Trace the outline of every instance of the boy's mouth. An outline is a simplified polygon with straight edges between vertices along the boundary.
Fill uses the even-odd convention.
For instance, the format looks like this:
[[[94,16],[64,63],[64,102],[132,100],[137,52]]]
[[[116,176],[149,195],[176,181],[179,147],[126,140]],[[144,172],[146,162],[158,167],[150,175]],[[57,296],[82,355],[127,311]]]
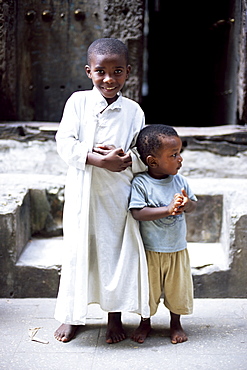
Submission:
[[[114,87],[102,87],[102,89],[107,91],[111,91],[115,89],[116,89],[115,85]]]

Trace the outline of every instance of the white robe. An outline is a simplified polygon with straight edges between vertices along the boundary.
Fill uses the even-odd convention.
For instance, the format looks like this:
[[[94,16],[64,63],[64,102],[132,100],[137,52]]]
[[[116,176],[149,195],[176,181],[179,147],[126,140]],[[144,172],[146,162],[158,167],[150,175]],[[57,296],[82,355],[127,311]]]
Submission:
[[[133,219],[128,209],[129,198],[133,173],[143,171],[145,168],[134,148],[136,138],[140,130],[144,125],[144,114],[138,104],[120,95],[116,101],[110,106],[96,88],[92,90],[73,93],[67,102],[64,111],[63,117],[56,136],[58,152],[69,166],[65,188],[64,225],[64,255],[61,278],[55,314],[57,320],[64,323],[78,325],[85,324],[88,303],[99,303],[102,309],[109,312],[125,311],[138,313],[145,317],[149,317],[149,296],[146,259],[137,221]],[[130,150],[132,158],[132,167],[120,172],[113,172],[86,164],[87,152],[91,151],[95,144],[113,145],[117,148],[121,148],[126,152]]]

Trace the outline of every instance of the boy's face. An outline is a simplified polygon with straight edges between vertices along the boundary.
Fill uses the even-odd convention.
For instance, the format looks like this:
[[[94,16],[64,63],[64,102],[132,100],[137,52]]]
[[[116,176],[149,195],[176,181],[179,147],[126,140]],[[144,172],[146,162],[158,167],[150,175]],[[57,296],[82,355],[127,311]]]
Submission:
[[[182,143],[181,138],[174,136],[169,136],[161,139],[163,144],[154,156],[148,156],[147,159],[148,167],[149,165],[148,171],[151,176],[158,179],[166,178],[169,175],[176,175],[178,171],[182,166],[183,157],[181,157]]]
[[[122,55],[113,54],[105,55],[101,55],[93,54],[91,58],[91,65],[86,65],[85,69],[88,76],[92,81],[94,85],[100,92],[105,98],[109,104],[113,103],[117,98],[117,94],[123,87],[125,82],[128,77],[131,67],[128,65],[126,65],[126,58]]]

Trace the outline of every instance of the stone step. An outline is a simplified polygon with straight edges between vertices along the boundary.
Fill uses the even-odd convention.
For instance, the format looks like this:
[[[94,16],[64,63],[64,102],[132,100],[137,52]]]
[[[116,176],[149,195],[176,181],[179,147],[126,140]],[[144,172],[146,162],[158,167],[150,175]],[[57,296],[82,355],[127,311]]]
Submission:
[[[16,264],[19,267],[23,266],[27,267],[46,268],[60,267],[62,263],[62,259],[63,237],[54,237],[52,238],[34,238],[29,241]],[[221,243],[188,243],[188,248],[190,256],[191,267],[194,274],[199,274],[207,272],[205,271],[225,270],[228,266],[228,260],[224,254],[224,252]]]
[[[49,269],[54,267],[60,267],[62,263],[62,246],[63,242],[62,237],[55,237],[51,238],[34,238],[29,241],[16,264],[16,266],[21,267],[23,266],[28,267],[45,268]]]
[[[190,257],[191,267],[193,275],[197,275],[208,274],[217,271],[226,271],[229,267],[229,261],[228,257],[225,252],[221,243],[188,243],[187,245]]]
[[[58,244],[62,243],[61,238],[51,238],[61,234],[62,230],[61,226],[63,201],[64,181],[60,176],[51,176],[11,175],[1,175],[0,182],[1,201],[0,206],[0,268],[2,273],[0,277],[0,297],[56,297],[59,280],[61,260],[61,250]],[[206,298],[204,297],[219,298],[228,297],[237,298],[246,296],[246,289],[247,275],[244,261],[247,260],[247,217],[245,204],[243,200],[247,191],[247,179],[216,179],[210,178],[198,179],[190,178],[190,184],[199,200],[196,212],[186,215],[188,232],[187,240],[194,243],[189,245],[196,298]],[[34,235],[38,235],[46,240],[34,239]]]
[[[18,296],[27,297],[55,297],[57,292],[59,282],[60,270],[62,262],[62,254],[63,242],[62,237],[54,237],[52,238],[34,238],[29,241],[19,258],[16,264],[18,275],[18,286],[15,291],[18,292]],[[193,275],[201,275],[227,269],[227,259],[220,243],[188,243],[188,248],[190,256],[192,272]],[[52,281],[50,281],[52,273]]]
[[[13,295],[15,297],[30,298],[28,297],[37,298],[52,298],[57,296],[57,294],[59,283],[62,260],[62,246],[63,242],[62,237],[40,238],[33,238],[28,242],[15,265],[15,279]]]

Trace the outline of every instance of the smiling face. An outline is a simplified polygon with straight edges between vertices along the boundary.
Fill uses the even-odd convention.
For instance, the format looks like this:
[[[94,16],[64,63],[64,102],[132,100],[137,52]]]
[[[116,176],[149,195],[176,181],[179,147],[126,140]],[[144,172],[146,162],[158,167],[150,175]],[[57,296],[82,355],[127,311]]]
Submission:
[[[153,177],[159,179],[165,178],[169,175],[176,175],[178,171],[182,166],[183,157],[181,157],[182,143],[181,139],[176,136],[168,136],[161,138],[162,142],[161,146],[154,155],[148,156],[146,160],[149,168],[148,169],[149,174]]]
[[[117,94],[123,87],[125,82],[128,77],[131,67],[128,65],[126,65],[126,59],[124,55],[112,54],[101,55],[99,54],[93,54],[91,57],[91,61],[90,66],[86,64],[85,69],[87,74],[90,79],[92,79],[93,84],[100,92],[105,98],[109,104],[113,103],[117,98]]]

